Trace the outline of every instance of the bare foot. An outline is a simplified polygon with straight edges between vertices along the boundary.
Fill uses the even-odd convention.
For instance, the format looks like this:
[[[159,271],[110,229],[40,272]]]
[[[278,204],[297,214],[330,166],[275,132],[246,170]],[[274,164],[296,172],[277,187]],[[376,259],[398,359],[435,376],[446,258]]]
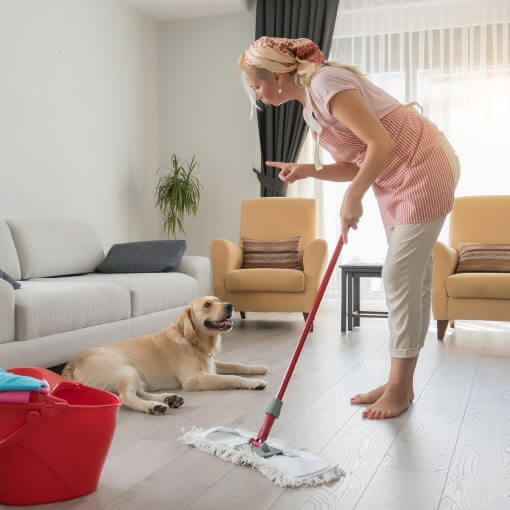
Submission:
[[[394,386],[387,386],[382,395],[375,403],[367,408],[362,414],[362,416],[371,419],[385,419],[395,417],[407,410],[410,404],[410,395],[408,391]]]
[[[371,404],[377,401],[382,395],[387,384],[385,384],[377,388],[366,393],[359,394],[355,396],[350,399],[351,404]]]
[[[359,394],[355,396],[350,399],[351,404],[359,405],[360,404],[372,404],[376,402],[383,394],[387,384],[385,384],[366,393]],[[409,393],[409,402],[411,403],[414,399],[414,393],[413,388],[410,388]]]

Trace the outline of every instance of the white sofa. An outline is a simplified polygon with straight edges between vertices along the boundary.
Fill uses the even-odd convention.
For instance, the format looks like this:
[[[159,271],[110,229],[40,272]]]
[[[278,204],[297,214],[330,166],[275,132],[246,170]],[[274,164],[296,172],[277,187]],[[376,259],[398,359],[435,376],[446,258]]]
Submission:
[[[31,365],[47,367],[63,364],[84,349],[107,341],[135,336],[158,330],[174,321],[191,299],[201,295],[209,295],[211,290],[211,269],[208,257],[185,256],[173,272],[158,273],[101,274],[93,272],[95,267],[106,258],[99,238],[88,226],[76,221],[13,217],[0,219],[0,268],[22,284],[18,290],[0,278],[0,368]]]

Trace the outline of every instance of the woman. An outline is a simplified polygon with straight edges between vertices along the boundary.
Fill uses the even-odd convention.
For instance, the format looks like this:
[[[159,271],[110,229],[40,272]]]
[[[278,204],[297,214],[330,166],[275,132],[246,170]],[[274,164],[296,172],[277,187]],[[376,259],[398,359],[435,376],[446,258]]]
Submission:
[[[356,395],[350,401],[355,404],[370,404],[362,416],[375,419],[396,417],[407,409],[414,398],[413,378],[418,356],[428,329],[430,317],[432,270],[432,251],[446,217],[453,205],[454,190],[459,176],[459,162],[451,146],[436,126],[409,106],[405,106],[369,81],[353,68],[323,61],[324,56],[316,44],[309,40],[262,37],[253,43],[240,57],[239,64],[243,79],[258,101],[277,106],[289,100],[299,100],[304,106],[303,114],[315,140],[315,165],[272,162],[266,164],[280,169],[279,178],[288,183],[309,177],[333,181],[351,181],[344,195],[340,213],[343,239],[347,242],[349,228],[355,229],[362,214],[362,199],[368,188],[372,186],[380,208],[388,242],[388,250],[383,271],[383,279],[389,315],[391,366],[387,383],[366,393]],[[331,153],[336,163],[322,166],[318,154],[319,144]]]

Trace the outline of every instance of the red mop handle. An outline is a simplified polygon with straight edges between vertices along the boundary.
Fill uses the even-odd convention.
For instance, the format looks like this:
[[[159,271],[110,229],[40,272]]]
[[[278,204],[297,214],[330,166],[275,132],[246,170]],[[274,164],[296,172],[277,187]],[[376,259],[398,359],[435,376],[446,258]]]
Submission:
[[[305,342],[319,306],[336,264],[343,245],[343,239],[341,235],[332,256],[322,280],[313,304],[312,309],[309,314],[306,321],[300,338],[288,367],[276,398],[280,405],[289,382]],[[251,444],[258,447],[267,439],[273,424],[279,413],[279,408],[276,415],[266,412],[265,418],[258,434],[257,439],[252,439]]]

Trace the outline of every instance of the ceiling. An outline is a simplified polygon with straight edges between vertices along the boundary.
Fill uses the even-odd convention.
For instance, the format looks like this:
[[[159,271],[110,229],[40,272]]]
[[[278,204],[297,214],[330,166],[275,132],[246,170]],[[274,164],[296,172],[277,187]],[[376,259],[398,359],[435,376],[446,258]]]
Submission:
[[[126,3],[143,12],[155,20],[160,21],[208,16],[231,14],[239,13],[247,11],[251,0],[122,0]]]

